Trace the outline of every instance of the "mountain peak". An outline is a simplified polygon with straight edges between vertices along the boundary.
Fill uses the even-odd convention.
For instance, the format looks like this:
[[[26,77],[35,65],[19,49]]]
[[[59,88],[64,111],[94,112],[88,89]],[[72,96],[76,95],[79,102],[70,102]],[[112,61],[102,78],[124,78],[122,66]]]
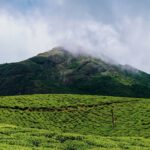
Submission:
[[[60,56],[71,55],[72,55],[70,52],[63,47],[54,47],[54,48],[50,50],[43,53],[38,54],[38,56],[47,57],[58,55]]]

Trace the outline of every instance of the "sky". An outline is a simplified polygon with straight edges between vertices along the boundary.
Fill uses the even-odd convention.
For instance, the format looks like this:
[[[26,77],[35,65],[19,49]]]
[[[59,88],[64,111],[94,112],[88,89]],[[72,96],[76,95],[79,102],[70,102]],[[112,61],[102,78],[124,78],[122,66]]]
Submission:
[[[51,49],[57,46],[62,46],[69,50],[77,53],[82,52],[101,58],[104,55],[121,64],[127,64],[149,73],[150,73],[150,0],[0,0],[0,63],[17,62],[28,58]]]

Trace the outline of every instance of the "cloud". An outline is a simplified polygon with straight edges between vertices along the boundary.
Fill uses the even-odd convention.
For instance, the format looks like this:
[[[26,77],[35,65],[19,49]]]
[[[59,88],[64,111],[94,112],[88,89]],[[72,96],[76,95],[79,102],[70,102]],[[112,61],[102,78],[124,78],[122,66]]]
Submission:
[[[127,47],[125,50],[126,54],[121,56],[125,56],[123,57],[121,62],[124,63],[132,65],[140,69],[145,71],[150,72],[150,58],[149,60],[150,52],[150,32],[149,28],[150,24],[150,21],[146,20],[142,17],[133,17],[135,18],[130,17],[126,17],[122,19],[122,22],[119,22],[118,25],[118,32],[120,35],[120,41]]]
[[[101,53],[110,55],[109,48],[113,46],[115,50],[119,50],[117,49],[120,48],[120,44],[118,40],[118,34],[110,25],[106,25],[100,22],[92,20],[81,20],[77,22],[64,20],[57,21],[59,20],[49,19],[54,21],[47,22],[40,16],[34,18],[26,17],[21,15],[17,17],[10,14],[5,13],[0,15],[0,54],[2,56],[0,61],[3,62],[8,61],[8,62],[21,60],[37,54],[39,52],[48,50],[56,46],[63,46],[74,52],[78,53],[81,48],[84,53],[90,54],[94,56],[101,56]]]
[[[42,50],[46,50],[54,46],[54,41],[50,35],[49,34],[48,27],[46,23],[40,19],[34,18],[36,19],[27,18],[21,15],[22,16],[12,16],[11,14],[4,13],[0,15],[0,62],[2,63],[14,61],[18,61],[32,56],[42,51]]]

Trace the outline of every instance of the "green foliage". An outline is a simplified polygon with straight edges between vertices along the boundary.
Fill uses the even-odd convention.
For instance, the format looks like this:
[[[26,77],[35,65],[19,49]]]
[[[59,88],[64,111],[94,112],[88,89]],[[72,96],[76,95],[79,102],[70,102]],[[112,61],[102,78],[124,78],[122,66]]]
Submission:
[[[150,97],[150,75],[142,72],[130,67],[125,68],[124,66],[118,65],[114,65],[105,62],[100,59],[94,58],[89,56],[79,55],[75,56],[72,54],[61,48],[56,48],[50,51],[40,54],[34,57],[24,61],[20,62],[0,65],[0,95],[9,95],[32,94],[42,94],[50,93],[57,94],[61,93],[72,94],[85,94],[106,95],[115,96],[138,97]]]
[[[145,138],[141,137],[106,137],[91,135],[86,135],[71,133],[64,133],[52,132],[48,130],[36,129],[30,128],[26,128],[4,124],[0,126],[0,132],[1,130],[0,137],[1,137],[0,144],[1,149],[8,150],[12,149],[23,150],[29,150],[33,149],[38,150],[55,150],[53,149],[60,150],[84,150],[89,149],[96,150],[100,149],[104,150],[108,150],[112,149],[117,150],[128,149],[135,150],[133,149],[139,150],[137,149],[148,150],[150,147],[150,139]]]
[[[114,149],[115,150],[129,149],[146,150],[150,149],[150,120],[149,122],[150,114],[150,99],[130,98],[101,96],[57,94],[43,94],[39,95],[13,96],[0,97],[0,149],[19,149],[27,150],[34,149],[47,150],[51,149],[70,150],[84,150],[88,149],[99,150],[99,149],[106,150]],[[112,119],[112,110],[113,110],[115,121],[115,125],[113,128]]]

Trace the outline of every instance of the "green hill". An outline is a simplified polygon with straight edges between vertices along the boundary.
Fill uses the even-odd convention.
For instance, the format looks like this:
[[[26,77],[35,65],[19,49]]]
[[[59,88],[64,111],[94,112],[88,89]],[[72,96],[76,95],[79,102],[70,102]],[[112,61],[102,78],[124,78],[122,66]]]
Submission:
[[[134,150],[149,150],[150,148],[150,109],[150,99],[130,98],[117,97],[99,96],[78,95],[56,94],[48,95],[13,96],[0,97],[0,149],[16,149],[21,150],[35,149],[47,150],[51,149],[56,150],[104,150],[121,150],[125,149]]]
[[[62,48],[55,48],[50,51],[43,53],[31,58],[21,62],[16,63],[4,64],[0,65],[0,95],[15,95],[19,94],[54,93],[70,93],[85,94],[108,95],[117,96],[140,97],[150,97],[150,75],[133,68],[129,66],[114,65],[97,58],[92,57],[87,55],[79,54],[81,55],[75,55],[67,51]]]

